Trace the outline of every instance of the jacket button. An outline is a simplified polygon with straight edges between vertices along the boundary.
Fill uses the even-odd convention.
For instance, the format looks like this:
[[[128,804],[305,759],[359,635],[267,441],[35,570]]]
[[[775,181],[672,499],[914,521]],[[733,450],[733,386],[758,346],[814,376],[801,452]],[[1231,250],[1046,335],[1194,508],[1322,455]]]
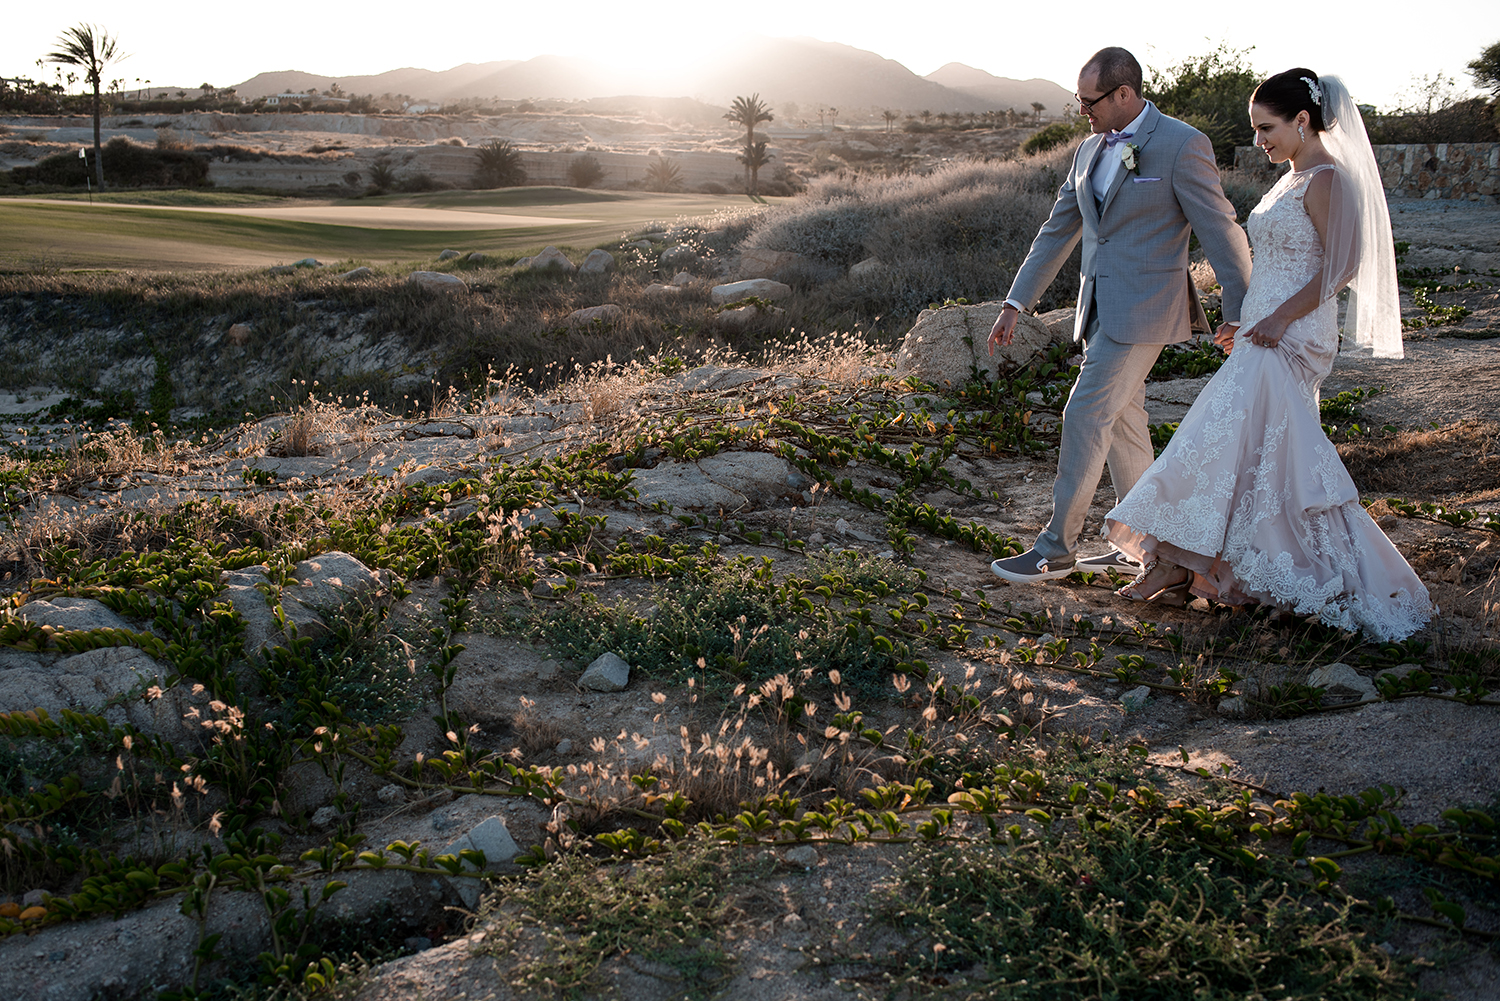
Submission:
[[[1097,241],[1098,245],[1103,245],[1108,243],[1108,238],[1102,238]]]

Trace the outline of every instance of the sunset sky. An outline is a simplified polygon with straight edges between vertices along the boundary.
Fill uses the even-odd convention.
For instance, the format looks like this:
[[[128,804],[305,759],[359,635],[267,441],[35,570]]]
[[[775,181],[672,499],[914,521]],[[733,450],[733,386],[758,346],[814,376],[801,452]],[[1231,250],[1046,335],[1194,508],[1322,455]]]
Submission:
[[[28,3],[10,11],[0,42],[0,75],[38,76],[37,58],[44,56],[63,29],[79,22],[95,22],[117,35],[129,57],[107,76],[150,80],[157,86],[234,85],[262,71],[295,69],[331,76],[367,74],[408,66],[440,70],[467,63],[568,53],[641,69],[643,84],[663,68],[679,69],[697,59],[710,59],[748,32],[771,36],[807,36],[870,50],[900,62],[921,76],[955,60],[1007,78],[1049,78],[1072,90],[1078,67],[1092,51],[1106,44],[1125,44],[1148,66],[1163,66],[1209,51],[1222,40],[1237,48],[1254,47],[1249,62],[1267,74],[1299,64],[1344,76],[1358,101],[1389,107],[1421,76],[1443,72],[1471,90],[1466,63],[1500,37],[1500,4],[1492,0],[1452,0],[1428,18],[1409,8],[1393,23],[1372,15],[1368,2],[1325,0],[1315,5],[1190,3],[1174,0],[1131,7],[1095,1],[1017,5],[946,0],[910,5],[909,13],[851,12],[847,5],[773,0],[679,8],[587,0],[560,6],[514,4],[426,8],[410,5],[194,6],[172,10],[79,0],[62,12]],[[764,81],[746,80],[745,91],[766,90]],[[40,75],[53,79],[50,64]]]

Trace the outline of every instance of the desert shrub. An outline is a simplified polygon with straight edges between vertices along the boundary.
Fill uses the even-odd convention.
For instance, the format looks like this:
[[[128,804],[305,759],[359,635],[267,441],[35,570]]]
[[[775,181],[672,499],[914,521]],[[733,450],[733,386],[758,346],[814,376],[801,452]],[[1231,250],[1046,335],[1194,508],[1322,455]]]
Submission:
[[[527,173],[521,164],[521,154],[510,142],[503,140],[493,140],[475,150],[477,162],[474,184],[475,188],[488,189],[524,185],[527,179]]]
[[[1222,167],[1232,164],[1235,146],[1250,146],[1253,142],[1253,132],[1249,124],[1247,101],[1263,76],[1246,62],[1249,50],[1236,50],[1221,42],[1218,48],[1200,57],[1189,58],[1165,69],[1149,68],[1144,84],[1145,96],[1155,102],[1162,112],[1185,121],[1202,131],[1212,142],[1217,160]]]
[[[728,193],[728,189],[724,184],[713,181],[708,181],[699,185],[698,190],[701,193],[719,195],[723,195]]]
[[[645,174],[646,186],[652,191],[665,192],[679,190],[682,184],[681,172],[675,161],[658,155],[647,168]]]
[[[369,172],[372,189],[379,193],[384,193],[392,188],[396,182],[395,170],[384,157],[379,157],[372,165]]]
[[[572,185],[580,188],[588,188],[599,182],[604,176],[604,170],[597,158],[590,154],[585,153],[574,158],[570,163],[568,169],[568,176]]]
[[[112,186],[129,187],[199,187],[208,185],[208,158],[203,154],[178,148],[152,148],[137,144],[122,136],[111,139],[103,148],[105,181]],[[34,165],[17,167],[11,173],[16,184],[44,184],[60,186],[85,186],[85,161],[72,152],[48,157]]]
[[[1274,183],[1275,175],[1267,173],[1229,171],[1221,171],[1221,184],[1226,195],[1236,211],[1236,219],[1243,224],[1247,220],[1250,213]]]
[[[426,172],[420,170],[397,179],[396,190],[405,193],[417,193],[440,190],[446,190],[453,187],[449,184],[438,180]]]
[[[1022,145],[1022,152],[1030,155],[1047,151],[1071,141],[1089,131],[1086,120],[1080,117],[1074,122],[1060,122],[1049,125],[1030,136]]]
[[[826,176],[812,182],[805,193],[792,202],[769,209],[755,221],[746,245],[793,252],[812,261],[844,268],[872,255],[887,266],[879,272],[856,279],[845,276],[819,290],[830,312],[858,307],[863,313],[907,317],[934,301],[963,297],[985,297],[1003,295],[1051,207],[1071,160],[1071,150],[1060,148],[1021,161],[959,162],[946,165],[926,176]],[[1075,296],[1077,261],[1062,266],[1060,281],[1042,297],[1041,308],[1054,308]]]
[[[1483,98],[1471,98],[1411,109],[1402,109],[1390,114],[1369,116],[1365,121],[1373,144],[1480,143],[1500,140],[1495,108]]]
[[[168,124],[156,126],[156,149],[161,150],[182,150],[187,149],[188,145],[177,131]]]

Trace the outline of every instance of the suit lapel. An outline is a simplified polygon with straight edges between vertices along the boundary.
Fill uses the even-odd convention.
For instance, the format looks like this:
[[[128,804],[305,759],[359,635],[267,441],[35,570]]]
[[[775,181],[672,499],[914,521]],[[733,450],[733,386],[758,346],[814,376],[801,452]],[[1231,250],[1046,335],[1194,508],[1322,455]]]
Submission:
[[[1092,220],[1093,226],[1097,228],[1100,215],[1099,203],[1094,196],[1092,177],[1096,171],[1105,145],[1101,137],[1092,135],[1086,142],[1092,142],[1096,144],[1092,152],[1084,157],[1083,161],[1086,165],[1076,186],[1076,190],[1081,212]]]
[[[1160,120],[1161,114],[1152,104],[1148,109],[1140,130],[1129,140],[1143,152]],[[1126,181],[1126,176],[1129,172],[1122,166],[1117,172],[1108,192],[1104,196],[1099,212],[1101,216],[1107,211],[1118,192]],[[1138,166],[1140,161],[1138,153]]]

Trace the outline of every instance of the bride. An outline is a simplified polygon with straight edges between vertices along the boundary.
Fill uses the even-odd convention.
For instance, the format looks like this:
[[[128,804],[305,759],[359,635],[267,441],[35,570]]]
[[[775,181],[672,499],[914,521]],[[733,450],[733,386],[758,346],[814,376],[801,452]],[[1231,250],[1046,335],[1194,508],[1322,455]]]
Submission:
[[[1291,167],[1250,214],[1248,229],[1256,257],[1239,327],[1222,326],[1214,339],[1231,354],[1197,399],[1160,457],[1106,518],[1104,533],[1114,546],[1145,564],[1144,572],[1118,593],[1133,600],[1182,600],[1189,593],[1231,604],[1266,603],[1383,641],[1405,638],[1426,623],[1432,612],[1427,589],[1362,507],[1356,488],[1320,424],[1319,389],[1339,350],[1338,292],[1350,289],[1345,326],[1357,345],[1379,357],[1402,358],[1400,319],[1389,212],[1362,119],[1341,79],[1298,67],[1264,80],[1251,97],[1250,116],[1258,144],[1273,163],[1291,162]]]

